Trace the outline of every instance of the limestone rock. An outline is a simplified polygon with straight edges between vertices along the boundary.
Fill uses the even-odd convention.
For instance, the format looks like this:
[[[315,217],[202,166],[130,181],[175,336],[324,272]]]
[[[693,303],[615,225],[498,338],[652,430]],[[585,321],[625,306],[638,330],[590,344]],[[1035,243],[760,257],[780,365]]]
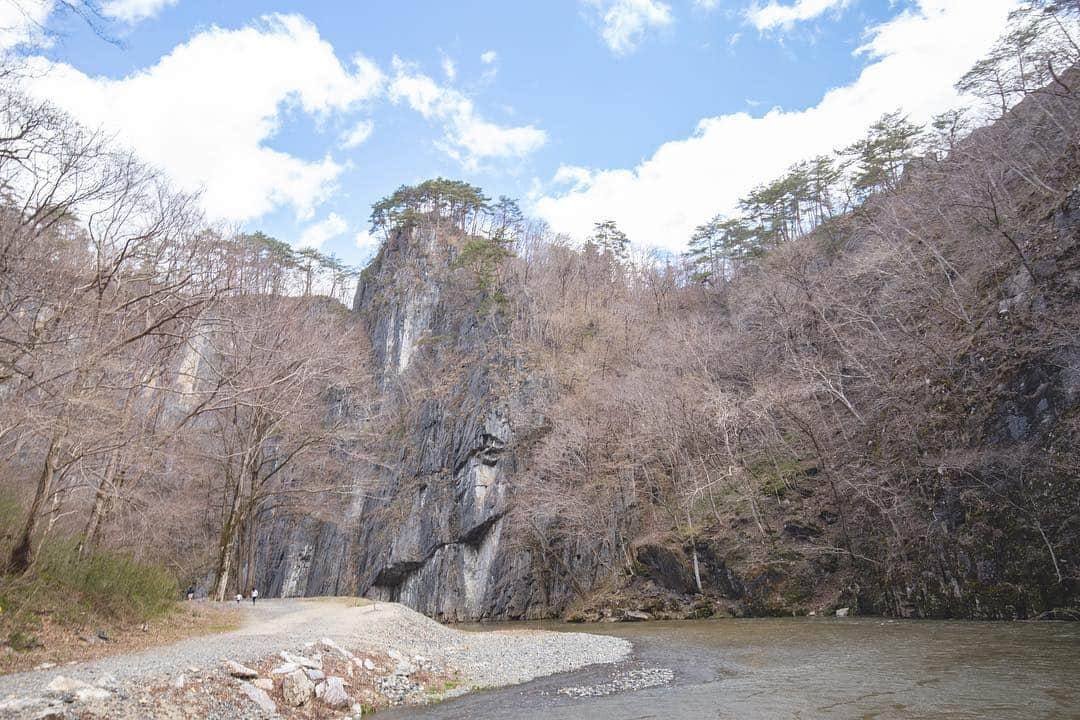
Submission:
[[[331,707],[339,707],[348,704],[349,698],[345,690],[342,677],[328,677],[323,685],[323,691],[321,695],[322,702]]]
[[[280,656],[288,663],[292,663],[304,668],[317,669],[321,669],[321,661],[312,658],[308,658],[301,655],[295,655],[286,651],[281,651]]]
[[[240,685],[241,691],[259,707],[263,711],[270,714],[277,714],[277,708],[276,704],[263,688],[258,687],[251,683],[244,682]]]
[[[303,668],[305,673],[313,682],[318,682],[323,680],[326,678],[324,671],[307,668]]]
[[[246,680],[257,678],[259,675],[258,671],[231,660],[227,660],[222,664],[226,672],[233,677]]]
[[[275,668],[270,672],[275,675],[282,675],[291,673],[302,668],[301,666],[295,663],[289,662]]]
[[[323,638],[320,642],[323,646],[343,659],[348,660],[352,658],[353,654],[345,649],[329,638]]]
[[[90,685],[82,681],[60,675],[58,675],[48,684],[47,689],[50,693],[58,695],[63,695],[76,692],[77,690],[90,687]]]
[[[272,679],[268,678],[259,678],[254,680],[252,684],[257,688],[266,691],[272,691],[274,688],[274,683]]]
[[[315,688],[314,684],[303,671],[298,670],[286,675],[283,679],[282,688],[283,698],[288,705],[295,707],[300,707],[310,702],[314,694]]]
[[[90,702],[107,700],[112,697],[112,693],[104,688],[90,687],[84,687],[75,691],[75,697],[80,702]]]

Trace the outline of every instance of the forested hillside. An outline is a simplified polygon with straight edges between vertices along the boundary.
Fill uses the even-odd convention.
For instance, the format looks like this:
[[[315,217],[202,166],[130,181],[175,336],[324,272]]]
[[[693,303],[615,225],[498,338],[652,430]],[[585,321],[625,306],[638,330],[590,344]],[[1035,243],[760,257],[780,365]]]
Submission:
[[[168,565],[179,581],[219,598],[255,586],[270,594],[363,594],[394,599],[446,619],[568,616],[578,619],[826,612],[837,607],[902,616],[1000,618],[1075,614],[1080,587],[1080,78],[1076,3],[1039,1],[1014,16],[1011,33],[960,84],[985,104],[920,127],[899,112],[882,117],[858,143],[801,163],[697,230],[684,257],[644,253],[610,220],[583,241],[553,235],[506,197],[493,201],[471,184],[441,179],[399,189],[374,207],[371,224],[383,239],[377,257],[357,277],[337,261],[258,234],[231,234],[200,219],[195,198],[173,193],[157,175],[99,135],[19,93],[16,70],[2,81],[0,152],[0,469],[6,477],[1,560],[7,581],[32,571],[37,550],[50,537],[74,537],[80,557],[102,546]]]

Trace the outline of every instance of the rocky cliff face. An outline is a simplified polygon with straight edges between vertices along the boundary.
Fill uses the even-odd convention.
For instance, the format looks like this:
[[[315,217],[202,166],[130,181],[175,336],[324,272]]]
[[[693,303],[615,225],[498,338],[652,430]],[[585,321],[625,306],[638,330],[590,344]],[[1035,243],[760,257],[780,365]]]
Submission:
[[[498,326],[482,320],[477,308],[482,299],[462,276],[453,272],[457,248],[453,239],[429,228],[408,231],[390,240],[367,271],[358,288],[354,309],[369,327],[376,371],[384,391],[383,415],[399,418],[397,467],[385,469],[377,480],[375,496],[365,502],[358,540],[358,592],[404,603],[434,617],[449,620],[543,616],[566,601],[565,587],[541,587],[534,576],[530,554],[522,550],[507,517],[518,460],[515,422],[528,417],[528,384],[511,382],[512,362],[502,352]]]
[[[260,582],[272,596],[356,593],[400,602],[444,620],[534,617],[557,611],[568,600],[568,588],[556,581],[540,587],[535,581],[530,555],[520,549],[506,518],[516,464],[514,417],[527,414],[527,384],[517,387],[506,381],[510,363],[499,351],[498,329],[482,323],[475,307],[480,297],[454,277],[455,242],[432,228],[410,230],[390,239],[362,277],[353,308],[371,336],[373,371],[380,389],[380,432],[388,441],[378,452],[391,460],[382,466],[356,469],[367,492],[358,494],[340,522],[290,515],[265,523],[259,549]]]

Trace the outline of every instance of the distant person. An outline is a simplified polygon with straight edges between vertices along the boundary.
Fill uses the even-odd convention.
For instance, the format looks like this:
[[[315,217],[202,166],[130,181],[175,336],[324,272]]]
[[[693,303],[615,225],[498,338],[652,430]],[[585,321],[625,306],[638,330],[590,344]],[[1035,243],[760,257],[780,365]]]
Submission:
[[[194,600],[195,595],[195,588],[190,585],[186,592],[186,597],[188,601]]]
[[[235,597],[237,604],[240,604],[243,599],[243,597],[241,593],[237,593]]]
[[[253,605],[255,604],[259,594],[257,589],[253,588],[251,592],[251,600]]]

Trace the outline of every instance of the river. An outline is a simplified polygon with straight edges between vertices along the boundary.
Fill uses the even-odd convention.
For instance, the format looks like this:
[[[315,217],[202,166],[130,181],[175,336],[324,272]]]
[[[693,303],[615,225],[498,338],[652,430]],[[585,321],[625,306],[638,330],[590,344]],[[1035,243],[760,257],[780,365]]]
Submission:
[[[541,679],[519,686],[476,693],[427,708],[378,713],[380,718],[415,718],[453,720],[541,719],[548,720],[624,719],[628,720],[697,718],[753,720],[768,718],[980,719],[1033,718],[1080,719],[1080,623],[991,623],[887,620],[876,618],[715,620],[579,626],[542,623],[541,628],[613,634],[631,640],[636,650],[630,662]],[[665,685],[597,697],[571,697],[559,689],[601,686],[634,671],[655,670],[651,675],[673,675]]]

